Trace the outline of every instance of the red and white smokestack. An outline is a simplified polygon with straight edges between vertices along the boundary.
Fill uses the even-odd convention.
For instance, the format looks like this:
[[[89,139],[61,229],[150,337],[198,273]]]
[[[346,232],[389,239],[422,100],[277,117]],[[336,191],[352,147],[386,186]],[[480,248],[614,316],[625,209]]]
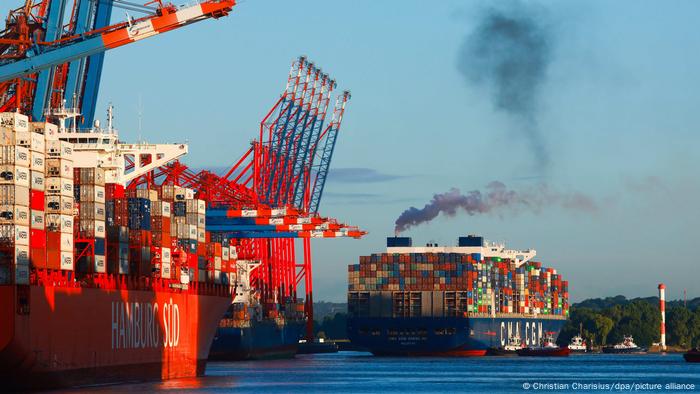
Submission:
[[[664,352],[666,349],[666,341],[665,318],[665,285],[662,283],[658,285],[659,293],[659,300],[660,304],[659,305],[661,316],[660,331],[661,343],[661,347]]]

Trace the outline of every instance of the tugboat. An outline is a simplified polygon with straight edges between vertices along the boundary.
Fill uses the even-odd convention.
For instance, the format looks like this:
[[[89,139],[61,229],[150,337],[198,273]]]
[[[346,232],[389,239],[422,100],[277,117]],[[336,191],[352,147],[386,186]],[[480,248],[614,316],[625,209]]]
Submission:
[[[326,341],[322,338],[317,338],[312,341],[308,341],[304,339],[300,340],[298,346],[297,354],[308,354],[331,353],[337,353],[339,349],[338,345],[333,341]]]
[[[517,356],[519,350],[523,349],[522,341],[519,335],[509,337],[508,342],[505,346],[498,348],[492,347],[487,350],[487,355],[496,356]]]
[[[700,363],[700,348],[694,348],[685,353],[683,356],[686,362],[699,363]]]
[[[587,350],[587,346],[585,341],[581,336],[577,335],[572,338],[570,344],[568,345],[568,349],[573,353],[585,353],[589,350]]]
[[[632,336],[625,335],[622,343],[617,344],[613,346],[607,346],[602,349],[603,353],[616,354],[647,354],[647,348],[639,346],[635,344]]]
[[[561,347],[556,344],[549,333],[545,338],[543,338],[541,346],[537,347],[530,347],[519,349],[517,352],[518,356],[525,356],[548,357],[564,357],[569,356],[571,350],[567,347]]]

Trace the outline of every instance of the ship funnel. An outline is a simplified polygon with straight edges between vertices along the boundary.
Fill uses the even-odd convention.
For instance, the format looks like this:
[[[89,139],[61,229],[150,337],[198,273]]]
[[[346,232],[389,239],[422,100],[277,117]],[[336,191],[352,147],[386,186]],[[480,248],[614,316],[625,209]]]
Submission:
[[[387,247],[411,247],[412,245],[412,238],[410,237],[400,237],[397,236],[393,237],[387,237]]]

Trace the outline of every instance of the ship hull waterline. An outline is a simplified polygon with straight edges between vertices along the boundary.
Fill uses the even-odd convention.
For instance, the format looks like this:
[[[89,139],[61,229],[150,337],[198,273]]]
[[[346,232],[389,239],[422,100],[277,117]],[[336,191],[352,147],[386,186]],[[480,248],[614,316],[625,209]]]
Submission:
[[[203,375],[211,342],[218,322],[230,303],[230,297],[164,290],[112,290],[92,288],[37,286],[0,286],[0,318],[2,329],[0,336],[0,379],[11,388],[49,388],[191,377]]]
[[[382,356],[451,356],[456,357],[485,356],[490,348],[504,347],[510,337],[520,335],[526,345],[536,345],[547,335],[557,337],[566,320],[556,319],[521,317],[454,317],[376,318],[357,317],[349,319],[348,327],[350,340],[355,345],[366,348],[375,355]]]

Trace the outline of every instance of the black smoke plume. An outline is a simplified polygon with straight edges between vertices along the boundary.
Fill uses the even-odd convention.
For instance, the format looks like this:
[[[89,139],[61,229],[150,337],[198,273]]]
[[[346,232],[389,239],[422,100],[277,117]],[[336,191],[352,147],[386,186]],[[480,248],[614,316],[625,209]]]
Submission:
[[[475,28],[466,38],[460,50],[458,61],[458,70],[471,84],[484,86],[489,90],[494,107],[511,115],[518,128],[518,132],[523,134],[530,144],[540,169],[545,169],[549,162],[549,154],[537,121],[537,104],[540,91],[546,77],[547,68],[552,59],[551,43],[553,38],[549,29],[542,23],[543,15],[519,2],[506,2],[507,6],[492,8],[483,11]]]
[[[509,189],[502,182],[494,181],[487,185],[485,191],[474,190],[464,194],[454,187],[445,193],[434,195],[431,201],[422,208],[411,207],[403,212],[395,222],[395,230],[397,234],[410,228],[432,220],[441,214],[452,217],[461,212],[471,215],[475,215],[491,213],[500,214],[506,211],[517,213],[524,211],[539,213],[544,207],[557,206],[569,210],[592,212],[597,210],[597,204],[589,197],[578,192],[568,193],[563,193],[552,190],[545,184],[519,191]]]

